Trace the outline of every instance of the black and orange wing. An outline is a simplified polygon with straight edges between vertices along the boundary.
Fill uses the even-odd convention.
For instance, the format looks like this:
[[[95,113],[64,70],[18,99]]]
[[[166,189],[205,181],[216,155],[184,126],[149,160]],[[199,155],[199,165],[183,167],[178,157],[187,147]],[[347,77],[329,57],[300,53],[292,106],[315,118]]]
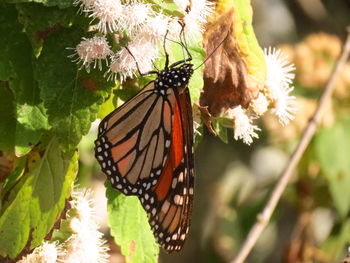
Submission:
[[[181,250],[188,232],[193,201],[194,183],[193,136],[192,111],[189,92],[187,86],[168,87],[167,89],[159,89],[154,87],[153,81],[133,98],[107,116],[100,124],[98,137],[96,141],[95,154],[103,170],[107,175],[113,187],[127,195],[137,195],[147,213],[150,224],[155,236],[164,249],[169,252]]]
[[[101,166],[102,170],[107,176],[113,187],[127,195],[134,195],[143,196],[146,191],[150,190],[152,186],[156,185],[167,158],[171,142],[171,120],[172,116],[170,103],[165,96],[153,88],[155,83],[151,82],[133,98],[125,103],[110,114],[99,124],[98,137],[95,143],[95,155]]]
[[[173,90],[176,99],[173,105],[174,113],[172,122],[171,145],[169,155],[166,161],[158,182],[151,190],[150,197],[154,197],[156,203],[152,206],[152,210],[145,208],[149,213],[149,219],[151,226],[158,241],[167,252],[177,251],[181,249],[188,233],[190,222],[190,215],[192,210],[194,187],[194,167],[192,110],[187,87],[181,94],[177,94],[177,90]],[[146,205],[153,205],[144,201]]]

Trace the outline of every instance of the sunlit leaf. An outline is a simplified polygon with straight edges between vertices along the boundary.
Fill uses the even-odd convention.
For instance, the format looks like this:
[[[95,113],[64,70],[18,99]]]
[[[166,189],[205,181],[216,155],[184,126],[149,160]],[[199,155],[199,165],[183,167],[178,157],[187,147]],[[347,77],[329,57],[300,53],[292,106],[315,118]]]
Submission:
[[[116,243],[121,247],[121,251],[124,256],[127,263],[137,263],[141,262],[150,263],[154,263],[158,262],[157,257],[158,259],[159,248],[155,240],[147,219],[147,215],[136,196],[126,196],[111,187],[109,183],[106,183],[107,187],[106,195],[108,199],[108,220],[112,235]]]
[[[68,57],[73,51],[66,48],[75,46],[79,42],[82,35],[78,29],[63,29],[47,38],[36,67],[37,78],[41,92],[41,97],[47,110],[49,118],[49,123],[63,146],[68,149],[74,149],[85,134],[89,131],[91,123],[96,119],[99,106],[102,104],[109,93],[112,83],[107,82],[103,76],[103,73],[96,70],[88,74],[84,71],[78,71],[77,65],[72,62]]]
[[[64,207],[65,201],[69,196],[72,184],[76,175],[78,166],[77,159],[77,153],[72,156],[66,156],[60,149],[57,139],[52,139],[47,146],[46,150],[37,164],[22,177],[20,183],[14,188],[10,194],[10,200],[5,206],[0,218],[0,256],[14,258],[27,246],[31,249],[41,244],[42,240],[51,230]]]

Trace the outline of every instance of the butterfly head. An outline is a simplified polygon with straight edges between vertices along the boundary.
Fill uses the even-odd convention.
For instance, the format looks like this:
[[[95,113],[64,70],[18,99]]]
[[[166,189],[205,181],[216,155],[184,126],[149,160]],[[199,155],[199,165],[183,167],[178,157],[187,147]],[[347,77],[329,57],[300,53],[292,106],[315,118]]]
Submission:
[[[159,73],[158,77],[155,81],[157,86],[166,88],[169,87],[174,87],[174,86],[179,88],[182,87],[186,87],[193,73],[193,64],[188,63],[184,63],[179,67],[170,67],[165,69]]]

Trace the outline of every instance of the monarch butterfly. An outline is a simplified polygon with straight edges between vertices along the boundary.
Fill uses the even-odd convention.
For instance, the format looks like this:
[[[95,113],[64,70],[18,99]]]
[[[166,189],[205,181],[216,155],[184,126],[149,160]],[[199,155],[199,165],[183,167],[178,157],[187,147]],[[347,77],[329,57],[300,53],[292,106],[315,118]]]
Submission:
[[[133,195],[137,196],[148,215],[148,219],[154,234],[159,244],[168,252],[178,251],[183,247],[189,228],[193,200],[194,188],[193,124],[192,115],[192,110],[188,86],[189,80],[193,73],[193,64],[189,63],[192,59],[191,55],[185,46],[181,43],[188,55],[187,59],[176,62],[169,66],[168,54],[166,52],[166,61],[164,70],[149,72],[157,74],[157,78],[149,83],[136,95],[103,119],[99,126],[97,139],[95,143],[95,155],[103,171],[107,176],[112,186],[126,195]]]

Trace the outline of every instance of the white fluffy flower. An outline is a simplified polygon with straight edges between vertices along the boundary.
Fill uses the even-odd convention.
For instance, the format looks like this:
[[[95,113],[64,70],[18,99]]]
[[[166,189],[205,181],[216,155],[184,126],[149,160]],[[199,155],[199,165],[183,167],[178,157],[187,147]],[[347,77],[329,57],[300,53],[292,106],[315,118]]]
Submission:
[[[74,61],[82,64],[82,68],[84,66],[89,73],[91,64],[94,63],[94,69],[98,64],[98,67],[101,71],[102,67],[102,63],[103,59],[107,64],[107,57],[111,54],[111,50],[109,45],[105,37],[95,37],[88,39],[84,38],[76,47],[75,52],[71,57],[79,56]]]
[[[126,32],[131,41],[126,45],[132,53],[132,56],[125,47],[111,57],[112,62],[106,74],[108,78],[116,80],[118,76],[122,80],[128,77],[132,77],[137,70],[137,63],[141,72],[145,72],[149,71],[153,68],[152,61],[158,57],[158,45],[164,38],[168,30],[170,37],[179,38],[181,30],[180,22],[174,18],[153,11],[150,4],[141,3],[136,0],[125,0],[122,4],[120,0],[75,0],[75,5],[80,5],[80,9],[89,14],[90,17],[99,21],[93,28],[103,34],[113,33],[119,31]],[[184,11],[184,16],[183,20],[185,25],[184,32],[193,38],[201,32],[201,27],[212,10],[212,5],[207,0],[177,0],[176,2],[180,9]],[[108,43],[105,49],[104,56],[99,57],[91,48],[89,40],[85,39],[76,47],[76,53],[78,57],[77,61],[82,63],[89,72],[90,66],[93,62],[101,68],[101,61],[112,54]],[[186,7],[190,7],[189,11]]]
[[[294,65],[289,63],[285,56],[284,57],[280,50],[278,50],[269,48],[264,50],[264,52],[267,69],[266,81],[265,82],[266,94],[272,102],[273,108],[272,110],[278,117],[282,125],[286,125],[294,116],[292,115],[295,113],[296,109],[295,97],[288,94],[294,89],[290,86],[295,75],[291,72],[295,70]]]
[[[137,71],[137,65],[142,74],[152,70],[153,66],[152,61],[156,58],[158,54],[158,50],[156,45],[154,41],[148,41],[147,36],[141,34],[136,37],[129,43],[128,48],[130,52],[125,48],[123,48],[112,58],[112,62],[109,69],[110,78],[116,78],[118,74],[122,80],[128,77],[132,77]]]
[[[145,23],[147,19],[150,15],[152,12],[151,6],[146,4],[140,3],[132,3],[128,5],[124,5],[121,20],[122,27],[130,33],[132,33]]]
[[[91,230],[88,232],[76,234],[72,234],[64,244],[65,251],[60,256],[60,262],[65,263],[107,263],[109,256],[107,252],[109,250],[102,238],[102,234],[100,232]]]
[[[99,21],[97,25],[98,30],[103,33],[109,33],[117,31],[120,29],[120,18],[122,17],[123,7],[119,0],[96,0],[93,5],[90,16],[91,17],[99,19]]]
[[[195,17],[198,22],[198,23],[202,24],[206,23],[208,17],[213,11],[213,6],[212,2],[204,0],[191,0],[191,9],[189,13],[190,14]]]
[[[108,248],[101,232],[98,231],[97,219],[94,210],[93,204],[90,198],[91,192],[84,190],[73,191],[72,197],[73,199],[70,203],[77,216],[70,219],[70,227],[73,233],[61,246],[61,251],[59,255],[59,262],[66,263],[107,263],[109,257],[108,252]]]
[[[169,19],[166,16],[162,15],[156,15],[158,16],[148,17],[144,24],[142,26],[140,30],[144,36],[144,37],[148,38],[148,41],[155,41],[155,40],[164,38],[168,28]]]
[[[78,10],[79,14],[81,12],[86,12],[86,13],[91,11],[93,8],[95,1],[96,0],[75,0],[73,3],[74,6],[79,6],[79,12]]]
[[[281,90],[279,95],[275,100],[273,105],[272,112],[278,117],[281,124],[284,125],[288,124],[290,121],[294,119],[294,115],[296,112],[296,99],[294,96],[290,96],[289,93],[295,88],[293,87],[285,87],[285,88]]]
[[[253,138],[258,138],[258,134],[255,132],[260,130],[257,126],[252,124],[252,119],[247,115],[245,110],[243,110],[241,106],[238,106],[233,109],[228,109],[227,114],[233,119],[234,123],[234,138],[235,140],[242,139],[244,143],[245,143],[249,145],[253,142]]]
[[[195,39],[198,35],[200,35],[202,31],[202,29],[201,24],[198,22],[196,14],[194,14],[191,12],[190,12],[184,16],[184,25],[185,23],[184,31],[187,36],[188,34],[189,40]]]
[[[58,252],[59,250],[57,246],[57,243],[51,243],[44,241],[42,245],[38,247],[30,254],[18,261],[16,262],[19,263],[39,263],[37,262],[44,263],[56,263],[57,259]]]
[[[190,39],[195,37],[200,34],[203,30],[203,26],[207,21],[208,16],[213,12],[213,5],[211,2],[204,0],[191,0],[191,3],[189,12],[184,16],[185,28],[185,33],[189,35]]]
[[[258,115],[259,116],[263,115],[268,109],[269,103],[265,95],[261,93],[259,93],[257,98],[251,101],[251,102],[250,106],[254,113]]]
[[[81,222],[87,222],[91,227],[96,228],[96,223],[95,223],[97,219],[94,210],[94,205],[91,198],[91,192],[89,191],[79,190],[75,190],[72,194],[72,201],[70,201],[71,208],[75,210],[76,212],[76,219],[80,221]],[[78,232],[77,229],[72,229],[76,232]]]

